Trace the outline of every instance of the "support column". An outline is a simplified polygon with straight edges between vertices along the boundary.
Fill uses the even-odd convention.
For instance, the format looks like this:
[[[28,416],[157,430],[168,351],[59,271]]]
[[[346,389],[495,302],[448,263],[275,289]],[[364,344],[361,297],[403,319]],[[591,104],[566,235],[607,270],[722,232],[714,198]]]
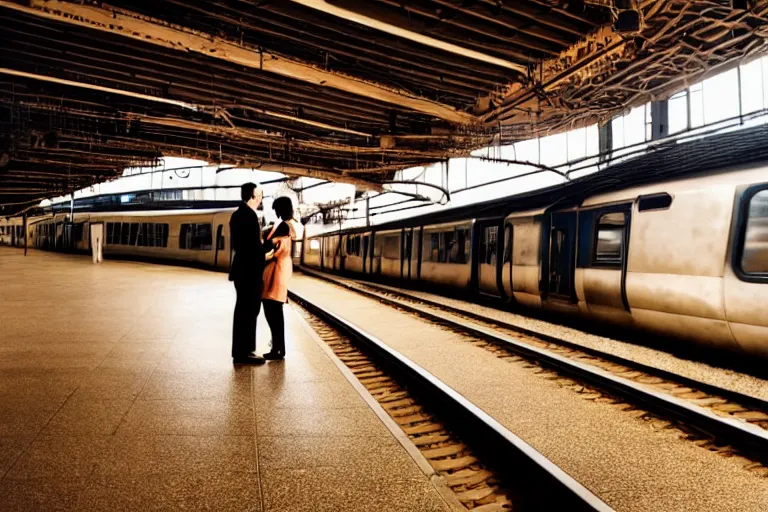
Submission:
[[[28,239],[28,222],[27,215],[25,212],[23,215],[23,226],[24,232],[23,230],[24,238],[24,253],[25,257],[27,255]]]
[[[651,102],[651,115],[652,133],[651,140],[658,140],[667,137],[669,133],[668,112],[668,104],[667,100]]]
[[[612,136],[612,128],[611,121],[609,121],[599,127],[599,144],[600,162],[605,162],[611,160],[611,155],[613,143]]]

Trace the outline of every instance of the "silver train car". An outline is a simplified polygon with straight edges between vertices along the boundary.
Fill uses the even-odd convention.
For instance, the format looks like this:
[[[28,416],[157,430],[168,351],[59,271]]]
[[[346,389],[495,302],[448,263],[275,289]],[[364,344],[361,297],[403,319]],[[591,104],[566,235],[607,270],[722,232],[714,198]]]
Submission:
[[[24,247],[24,230],[23,219],[19,217],[12,217],[6,218],[0,217],[0,245],[4,245],[18,247]]]
[[[92,233],[100,233],[103,238],[102,252],[105,258],[137,258],[156,261],[177,262],[225,271],[229,269],[232,255],[229,232],[229,220],[236,208],[165,211],[134,211],[45,215],[28,218],[25,234],[22,218],[0,219],[0,245],[11,245],[24,248],[24,236],[28,236],[27,247],[61,252],[90,253]],[[293,247],[298,262],[302,243],[298,240]],[[260,211],[258,215],[263,224],[263,216]]]
[[[487,216],[466,208],[448,220],[430,215],[372,227],[326,233],[305,239],[301,262],[308,267],[403,285],[488,298],[510,306],[539,309],[553,315],[568,315],[593,323],[608,324],[692,341],[697,344],[768,359],[768,166],[757,165],[697,174],[595,194],[584,194],[573,204],[551,203],[534,208],[515,208],[515,197],[509,198],[506,213]]]
[[[230,259],[229,230],[228,221],[234,209],[209,210],[155,211],[84,213],[47,215],[29,218],[27,224],[28,247],[66,252],[91,252],[91,233],[100,233],[103,238],[103,253],[105,257],[128,257],[189,263],[225,270],[229,269]],[[17,238],[15,246],[23,247],[24,241]],[[10,219],[15,221],[24,230],[20,219]]]

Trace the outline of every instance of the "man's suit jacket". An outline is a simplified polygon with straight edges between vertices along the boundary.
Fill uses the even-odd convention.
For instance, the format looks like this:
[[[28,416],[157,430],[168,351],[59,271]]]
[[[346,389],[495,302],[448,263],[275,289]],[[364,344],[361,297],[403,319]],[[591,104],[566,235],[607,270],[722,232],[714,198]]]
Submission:
[[[259,220],[254,210],[243,202],[238,209],[232,215],[229,223],[231,246],[234,251],[234,255],[230,269],[229,280],[256,285],[262,284],[264,265],[264,250],[261,237]]]

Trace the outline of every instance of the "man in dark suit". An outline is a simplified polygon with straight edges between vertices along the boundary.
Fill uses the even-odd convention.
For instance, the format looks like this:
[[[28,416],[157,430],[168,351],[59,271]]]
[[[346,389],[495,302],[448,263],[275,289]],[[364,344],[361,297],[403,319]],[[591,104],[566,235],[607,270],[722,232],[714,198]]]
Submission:
[[[254,355],[256,347],[256,322],[260,309],[265,252],[261,239],[260,226],[256,211],[262,200],[263,192],[253,183],[244,183],[241,188],[241,198],[243,202],[232,215],[229,224],[230,228],[231,246],[234,252],[229,276],[229,280],[234,282],[237,296],[234,314],[233,331],[232,356],[235,364],[264,364],[264,358]]]

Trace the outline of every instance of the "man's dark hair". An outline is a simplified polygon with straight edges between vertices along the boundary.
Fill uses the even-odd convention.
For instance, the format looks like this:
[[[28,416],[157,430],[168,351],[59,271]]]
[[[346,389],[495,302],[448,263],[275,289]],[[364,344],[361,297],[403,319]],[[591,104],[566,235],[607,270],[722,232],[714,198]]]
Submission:
[[[244,202],[248,202],[253,196],[254,192],[257,188],[257,184],[250,182],[244,183],[241,187],[241,198]]]
[[[289,220],[293,218],[294,212],[292,202],[290,198],[283,196],[275,199],[272,206],[278,217],[285,221]]]

